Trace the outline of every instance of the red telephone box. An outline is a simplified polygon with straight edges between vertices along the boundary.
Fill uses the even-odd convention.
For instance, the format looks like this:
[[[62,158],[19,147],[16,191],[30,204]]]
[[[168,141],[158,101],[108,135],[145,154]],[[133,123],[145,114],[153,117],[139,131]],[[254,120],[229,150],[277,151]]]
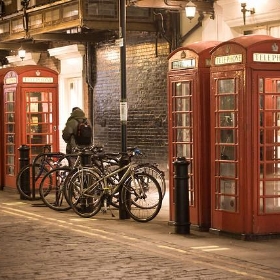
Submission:
[[[58,150],[58,75],[54,70],[39,66],[23,66],[21,67],[10,68],[3,78],[3,108],[1,117],[4,123],[3,138],[3,155],[4,159],[1,167],[3,174],[5,186],[16,187],[16,176],[19,170],[19,153],[18,148],[22,145],[27,145],[30,149],[30,156],[31,160],[38,154],[43,151],[43,145],[50,144],[53,150]]]
[[[174,176],[173,163],[177,157],[185,157],[190,163],[188,167],[189,181],[189,201],[190,221],[193,227],[197,227],[201,230],[209,230],[211,218],[210,215],[211,209],[210,204],[211,200],[210,171],[210,141],[209,137],[210,117],[209,109],[210,95],[210,50],[220,42],[210,42],[198,42],[179,48],[170,54],[169,58],[168,87],[169,145],[169,161],[170,217],[170,221],[174,221],[174,184],[173,180]]]
[[[242,36],[222,43],[214,48],[211,53],[211,148],[212,221],[211,230],[241,234],[246,238],[253,235],[260,235],[280,233],[280,39],[262,35]]]

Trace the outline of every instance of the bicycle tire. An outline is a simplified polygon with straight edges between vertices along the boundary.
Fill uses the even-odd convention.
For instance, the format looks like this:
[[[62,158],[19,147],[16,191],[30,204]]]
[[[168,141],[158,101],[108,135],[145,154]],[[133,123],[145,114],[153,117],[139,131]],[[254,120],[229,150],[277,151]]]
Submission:
[[[64,166],[62,167],[55,168],[49,171],[43,178],[40,184],[39,190],[42,200],[45,204],[45,205],[54,210],[59,211],[66,211],[70,209],[71,209],[71,207],[66,199],[64,195],[65,180],[67,176],[72,170],[69,166]]]
[[[142,171],[149,174],[155,178],[158,182],[161,188],[162,193],[162,197],[164,198],[166,191],[166,185],[165,176],[164,172],[159,169],[156,165],[148,163],[141,163],[134,167],[135,172],[142,172]]]
[[[132,177],[127,180],[122,189],[122,201],[124,204],[126,210],[132,219],[139,222],[146,222],[150,221],[156,217],[159,212],[161,208],[162,202],[162,193],[161,188],[158,182],[154,177],[149,174],[143,173],[138,173],[140,174],[135,174],[134,179]],[[138,184],[134,184],[135,181]]]
[[[91,169],[83,168],[73,173],[68,178],[69,197],[68,197],[70,205],[74,212],[80,216],[84,218],[89,218],[95,215],[100,211],[101,207],[101,203],[103,194],[104,194],[103,185],[102,181],[99,181],[100,177],[100,174]]]
[[[72,168],[72,169],[69,173],[65,179],[64,190],[64,196],[69,205],[73,204],[73,201],[71,203],[71,199],[69,193],[69,189],[70,183],[69,183],[72,177],[75,173],[80,171],[82,169],[80,169],[76,167],[74,168]],[[97,176],[101,176],[101,174],[100,170],[94,167],[90,167],[90,171],[91,170],[99,175]],[[71,198],[73,199],[73,197]]]
[[[31,186],[32,188],[32,179],[33,181],[32,174],[33,166],[34,165],[30,164],[26,166],[25,166],[21,169],[17,175],[16,179],[16,183],[17,189],[22,197],[25,199],[30,200],[40,200],[41,198],[40,194],[39,193],[39,185],[40,181],[37,181],[41,178],[48,172],[48,169],[39,164],[34,164],[35,175],[34,180],[35,178],[35,197],[33,197],[32,191]],[[28,180],[29,186],[25,185],[23,185],[23,182],[27,182]]]
[[[66,200],[70,207],[71,207],[71,202],[69,196],[69,181],[71,177],[72,177],[74,173],[78,171],[78,168],[71,168],[71,171],[70,171],[65,179],[64,190],[63,188],[64,194],[64,196]]]

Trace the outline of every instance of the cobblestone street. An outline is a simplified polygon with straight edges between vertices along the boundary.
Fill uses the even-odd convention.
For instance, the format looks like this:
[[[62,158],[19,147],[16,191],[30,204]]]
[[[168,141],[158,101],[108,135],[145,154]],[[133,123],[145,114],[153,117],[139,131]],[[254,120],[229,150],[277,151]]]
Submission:
[[[41,202],[20,201],[16,194],[0,191],[0,226],[1,230],[0,241],[0,279],[63,279],[188,279],[280,279],[280,254],[279,250],[280,240],[248,242],[221,237],[211,234],[192,231],[190,235],[177,235],[172,232],[172,227],[168,225],[168,212],[165,205],[157,218],[148,223],[138,223],[132,220],[119,220],[117,210],[112,211],[117,217],[112,217],[111,213],[101,214],[89,219],[80,218],[70,210],[66,212],[57,212],[42,206]]]

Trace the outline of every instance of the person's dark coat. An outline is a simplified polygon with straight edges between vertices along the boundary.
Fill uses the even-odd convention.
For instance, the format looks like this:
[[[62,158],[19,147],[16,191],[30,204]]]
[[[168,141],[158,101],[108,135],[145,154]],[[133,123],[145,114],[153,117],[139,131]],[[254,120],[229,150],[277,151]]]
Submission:
[[[74,148],[77,147],[74,136],[75,135],[77,131],[78,123],[86,119],[87,119],[84,112],[79,108],[74,108],[72,112],[65,125],[65,127],[62,132],[62,137],[67,144],[66,149],[66,153],[72,153]]]

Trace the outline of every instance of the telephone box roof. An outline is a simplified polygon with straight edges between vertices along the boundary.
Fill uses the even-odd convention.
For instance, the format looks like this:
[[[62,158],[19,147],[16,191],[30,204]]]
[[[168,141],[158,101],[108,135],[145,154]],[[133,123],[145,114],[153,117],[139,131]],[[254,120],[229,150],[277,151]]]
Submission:
[[[185,50],[190,50],[196,53],[196,54],[200,54],[205,51],[209,51],[210,54],[210,50],[222,42],[218,41],[199,41],[197,42],[191,43],[184,46],[178,48],[171,53],[170,54],[168,57],[169,60],[175,53]]]
[[[278,40],[280,39],[267,35],[243,35],[245,36],[240,36],[223,42],[216,46],[211,50],[211,54],[212,53],[216,50],[222,46],[233,43],[241,46],[245,49],[247,49],[257,44],[261,44],[265,42],[266,41],[273,41]]]

